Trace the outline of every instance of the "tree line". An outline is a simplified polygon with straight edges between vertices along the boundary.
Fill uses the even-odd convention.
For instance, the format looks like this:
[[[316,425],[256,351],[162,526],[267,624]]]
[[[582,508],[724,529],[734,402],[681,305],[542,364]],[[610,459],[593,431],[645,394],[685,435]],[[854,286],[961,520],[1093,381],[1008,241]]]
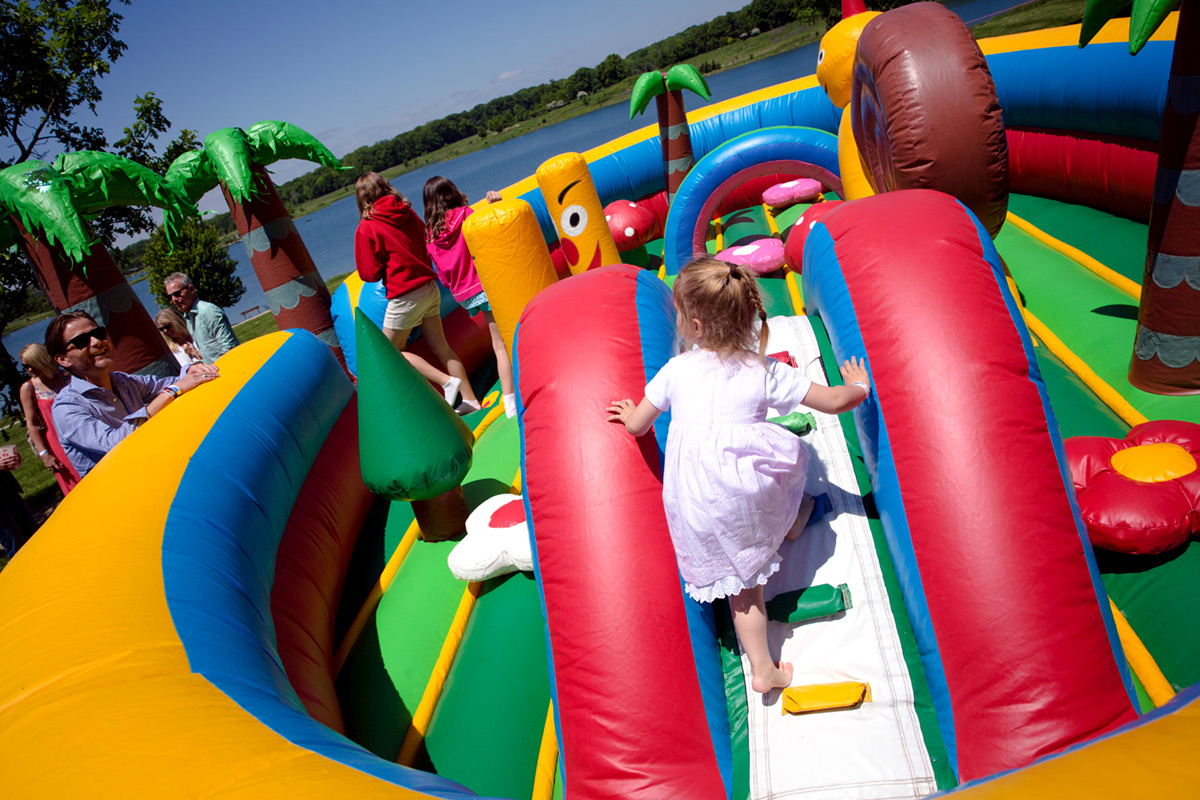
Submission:
[[[381,171],[404,164],[474,135],[483,138],[518,123],[539,117],[551,108],[575,101],[582,93],[591,94],[649,70],[661,69],[711,51],[756,32],[774,29],[808,15],[815,22],[822,18],[819,13],[814,18],[812,9],[822,5],[808,0],[754,0],[750,4],[638,50],[624,58],[612,53],[594,67],[580,67],[569,77],[530,87],[427,123],[389,139],[355,149],[340,159],[356,170],[339,173],[323,166],[282,184],[278,189],[284,201],[292,207],[353,184],[357,177],[365,171]],[[841,14],[839,4],[834,18]]]

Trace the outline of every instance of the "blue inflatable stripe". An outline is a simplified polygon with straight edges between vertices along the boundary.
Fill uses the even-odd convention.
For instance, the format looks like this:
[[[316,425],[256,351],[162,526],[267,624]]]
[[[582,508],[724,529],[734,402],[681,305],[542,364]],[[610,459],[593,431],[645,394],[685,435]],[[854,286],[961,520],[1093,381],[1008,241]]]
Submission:
[[[685,594],[681,578],[680,591],[683,596],[690,639],[708,725],[718,766],[728,797],[732,796],[732,750],[730,728],[715,616],[712,605],[698,603]],[[643,271],[637,274],[635,301],[645,380],[649,382],[675,352],[675,310],[671,290],[651,272]],[[669,409],[656,420],[654,430],[661,461],[665,451],[670,418]]]
[[[876,504],[889,550],[902,591],[904,603],[912,625],[939,727],[952,769],[957,777],[958,770],[954,715],[936,636],[933,629],[915,553],[883,413],[873,395],[853,412],[866,466],[872,478]],[[808,234],[805,249],[805,268],[802,274],[803,293],[808,311],[819,315],[825,324],[838,364],[854,356],[868,358],[860,327],[831,236],[824,224],[818,222]]]
[[[1085,556],[1093,588],[1115,661],[1133,708],[1140,708],[1127,662],[1119,637],[1091,543],[1081,516],[1072,479],[1069,475],[1064,445],[1040,370],[1025,321],[1008,287],[1003,265],[988,232],[971,212],[959,203],[966,214],[974,223],[985,259],[991,267],[998,291],[1004,302],[1015,329],[1019,333],[1029,370],[1029,376],[1036,388],[1047,420],[1048,431],[1056,456],[1065,493],[1070,503],[1082,549]]]
[[[807,163],[821,168],[836,176],[840,174],[838,161],[836,136],[826,131],[803,127],[775,127],[750,132],[725,142],[697,162],[682,183],[676,195],[664,228],[664,262],[668,274],[674,275],[693,258],[693,235],[701,221],[699,217],[706,201],[725,183],[739,174],[760,164],[776,161],[790,161]]]
[[[331,296],[331,314],[334,326],[334,330],[339,342],[354,342],[356,334],[353,323],[353,309],[351,304],[347,285],[343,281]],[[355,347],[343,345],[343,355],[350,373],[356,375],[357,371]]]
[[[988,57],[988,64],[994,79],[1006,127],[1024,127],[1086,132],[1159,141],[1173,42],[1150,42],[1136,57],[1130,56],[1125,43],[1093,44],[1081,49],[1073,46],[997,54]]]
[[[387,762],[311,718],[288,681],[276,648],[270,601],[278,545],[296,497],[314,459],[353,391],[328,347],[309,333],[295,332],[238,393],[192,457],[168,514],[163,543],[162,567],[167,605],[192,669],[270,729],[293,744],[393,784],[445,798],[475,797],[468,790],[443,778]]]

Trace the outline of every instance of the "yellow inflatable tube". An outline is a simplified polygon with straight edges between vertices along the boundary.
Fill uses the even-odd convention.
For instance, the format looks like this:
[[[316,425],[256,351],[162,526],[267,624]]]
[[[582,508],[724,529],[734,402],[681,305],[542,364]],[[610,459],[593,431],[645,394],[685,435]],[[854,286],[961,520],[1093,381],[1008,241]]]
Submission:
[[[278,333],[249,342],[220,359],[221,378],[182,397],[114,449],[65,501],[0,576],[0,603],[7,610],[0,628],[0,743],[6,753],[2,794],[10,798],[228,796],[460,797],[471,794],[449,781],[384,762],[309,718],[282,677],[270,622],[269,595],[277,542],[308,467],[353,390],[327,349],[308,333]]]

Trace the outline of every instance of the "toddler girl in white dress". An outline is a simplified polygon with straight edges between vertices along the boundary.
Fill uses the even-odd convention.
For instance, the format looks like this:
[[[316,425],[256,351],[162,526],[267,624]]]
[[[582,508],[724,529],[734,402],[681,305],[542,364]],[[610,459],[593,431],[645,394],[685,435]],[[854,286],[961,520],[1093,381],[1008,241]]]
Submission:
[[[804,493],[808,452],[797,436],[780,426],[766,421],[769,407],[786,414],[800,404],[833,415],[853,409],[870,393],[866,367],[855,357],[841,366],[845,386],[831,387],[811,383],[799,370],[766,358],[767,323],[757,283],[748,270],[706,257],[683,268],[674,285],[677,328],[686,345],[699,345],[671,359],[646,386],[644,399],[635,406],[631,399],[614,401],[606,411],[637,437],[647,432],[662,411],[672,410],[663,471],[663,503],[687,594],[702,603],[728,596],[736,632],[752,666],[752,688],[761,693],[790,685],[793,669],[790,663],[777,664],[768,651],[763,585],[781,564],[778,549],[784,539],[800,535],[814,508],[813,498]],[[757,355],[752,350],[755,315],[761,320]]]

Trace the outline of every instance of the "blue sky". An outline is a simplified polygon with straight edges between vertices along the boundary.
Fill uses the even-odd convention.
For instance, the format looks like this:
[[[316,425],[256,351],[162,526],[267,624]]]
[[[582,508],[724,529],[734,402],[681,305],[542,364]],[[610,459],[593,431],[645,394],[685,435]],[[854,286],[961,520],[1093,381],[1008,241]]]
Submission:
[[[534,0],[515,3],[361,0],[347,5],[303,0],[207,0],[201,3],[172,0],[139,0],[117,9],[124,17],[119,36],[129,48],[101,84],[105,96],[95,121],[113,142],[132,119],[132,98],[154,90],[175,129],[192,128],[201,138],[217,128],[249,125],[264,119],[282,119],[300,126],[322,140],[336,155],[388,138],[423,123],[521,89],[566,76],[583,66],[594,66],[612,52],[622,56],[662,38],[745,5],[750,0],[693,0],[689,1],[609,0],[606,4]],[[305,162],[288,161],[271,168],[280,183],[313,168]]]

